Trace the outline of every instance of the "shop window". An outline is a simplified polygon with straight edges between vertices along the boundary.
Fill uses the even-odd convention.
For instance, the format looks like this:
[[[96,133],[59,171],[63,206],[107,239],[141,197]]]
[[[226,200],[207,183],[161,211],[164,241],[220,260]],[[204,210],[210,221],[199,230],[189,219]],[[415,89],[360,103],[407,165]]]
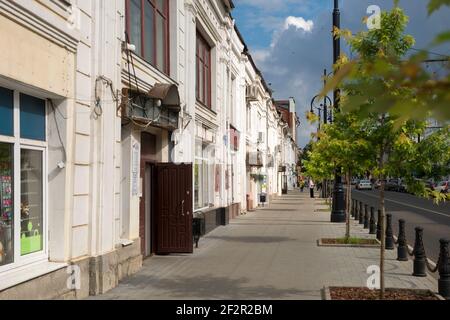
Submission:
[[[0,135],[11,136],[13,135],[13,91],[0,87]]]
[[[45,101],[37,98],[35,98],[21,93],[20,98],[20,126],[21,138],[35,140],[45,141]]]
[[[19,94],[20,100],[19,104],[13,103],[13,118],[9,121],[20,123],[20,133],[15,136],[13,131],[12,138],[7,138],[0,136],[0,271],[10,266],[17,267],[41,259],[45,257],[46,234],[45,227],[45,190],[46,134],[46,106],[45,101],[23,94]],[[4,89],[0,88],[0,92],[5,93]],[[15,115],[19,119],[14,119]]]
[[[196,210],[209,207],[213,201],[213,195],[215,187],[214,184],[214,165],[210,159],[214,156],[210,154],[210,149],[207,144],[200,141],[196,141],[196,146],[194,170],[194,206]]]
[[[42,151],[21,149],[21,207],[20,209],[21,223],[20,237],[21,241],[21,255],[25,255],[43,250],[43,192],[42,155]]]
[[[0,266],[14,262],[14,224],[13,179],[13,146],[14,145],[0,142]]]

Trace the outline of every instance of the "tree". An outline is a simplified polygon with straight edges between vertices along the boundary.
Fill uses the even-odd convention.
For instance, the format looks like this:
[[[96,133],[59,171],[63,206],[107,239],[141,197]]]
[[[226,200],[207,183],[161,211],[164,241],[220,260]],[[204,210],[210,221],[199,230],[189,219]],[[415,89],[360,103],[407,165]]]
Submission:
[[[380,299],[384,299],[385,287],[384,275],[385,257],[385,223],[386,219],[385,206],[385,181],[388,176],[398,173],[398,162],[408,158],[414,151],[412,138],[423,131],[424,124],[408,121],[394,113],[388,112],[390,106],[396,105],[399,100],[413,104],[416,98],[416,92],[412,88],[396,86],[395,80],[389,76],[399,71],[399,62],[414,44],[414,39],[404,33],[408,18],[400,8],[396,7],[389,12],[383,12],[381,18],[381,28],[362,32],[353,37],[348,37],[351,48],[359,56],[356,60],[348,62],[344,55],[336,67],[340,69],[331,83],[336,86],[339,82],[343,92],[342,101],[343,110],[354,113],[361,122],[365,132],[365,137],[373,149],[373,160],[374,166],[373,171],[381,180],[380,194],[381,224],[382,230],[380,256],[381,284]],[[331,90],[329,82],[323,92]],[[381,113],[373,111],[382,108]],[[345,82],[340,81],[345,78]]]
[[[322,131],[318,133],[318,141],[313,144],[312,150],[309,154],[311,160],[306,162],[307,173],[315,179],[330,179],[333,175],[335,168],[341,167],[345,173],[347,178],[346,207],[346,233],[345,237],[348,241],[350,237],[350,214],[351,186],[350,181],[353,174],[359,174],[365,172],[370,166],[373,150],[368,140],[365,136],[365,132],[361,126],[362,122],[352,113],[344,114],[338,113],[335,117],[335,121],[331,124],[325,125]]]

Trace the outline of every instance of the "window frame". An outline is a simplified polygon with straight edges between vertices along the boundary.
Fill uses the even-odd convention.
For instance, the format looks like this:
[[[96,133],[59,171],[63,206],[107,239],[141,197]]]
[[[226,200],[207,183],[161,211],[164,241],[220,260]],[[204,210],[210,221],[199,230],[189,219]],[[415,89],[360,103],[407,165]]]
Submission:
[[[164,0],[164,12],[161,11],[156,3],[156,0],[138,0],[141,4],[140,21],[141,26],[140,27],[141,37],[140,42],[141,48],[141,52],[135,52],[135,54],[158,70],[169,76],[170,74],[170,0]],[[153,8],[153,33],[152,37],[153,41],[153,61],[147,60],[145,56],[145,47],[147,38],[145,31],[145,1],[147,1]],[[157,16],[158,14],[162,16],[165,22],[164,27],[164,34],[163,38],[165,50],[163,57],[164,61],[162,70],[158,68],[157,53]],[[130,12],[131,0],[126,0],[125,5],[125,30],[128,37],[127,42],[131,41],[131,21]]]
[[[46,99],[33,93],[29,93],[7,87],[2,84],[2,87],[13,91],[13,136],[6,136],[0,135],[0,143],[12,144],[13,156],[13,193],[14,215],[14,262],[0,266],[0,274],[10,270],[16,269],[32,263],[49,260],[48,249],[49,245],[48,240],[48,148],[48,113],[49,107]],[[21,256],[20,236],[21,234],[20,208],[21,198],[21,149],[29,150],[42,151],[42,250]],[[45,101],[44,107],[45,109],[45,132],[46,140],[44,141],[26,139],[20,138],[20,94],[26,94]]]
[[[212,109],[212,58],[211,60],[212,52],[212,47],[206,40],[201,33],[197,29],[196,36],[196,98],[197,102],[210,109]],[[203,69],[202,68],[203,88],[202,97],[200,97],[199,76],[199,70],[200,64],[202,65]],[[200,45],[204,46],[203,47],[202,54],[203,58],[200,57]],[[207,68],[208,74],[206,71]]]
[[[201,146],[201,156],[198,156],[196,150],[195,150],[194,163],[194,170],[195,170],[195,166],[199,166],[198,170],[199,172],[199,192],[200,206],[197,207],[197,204],[195,200],[195,172],[193,174],[194,192],[193,196],[194,212],[198,212],[204,210],[209,209],[211,204],[214,197],[211,193],[211,189],[214,195],[215,184],[211,184],[211,178],[215,178],[214,170],[212,168],[213,161],[211,158],[212,156],[209,152],[209,145],[202,140],[196,138],[195,145],[195,149],[199,146]],[[204,181],[208,182],[205,185]],[[205,179],[205,172],[207,176]],[[205,194],[207,199],[205,200]]]

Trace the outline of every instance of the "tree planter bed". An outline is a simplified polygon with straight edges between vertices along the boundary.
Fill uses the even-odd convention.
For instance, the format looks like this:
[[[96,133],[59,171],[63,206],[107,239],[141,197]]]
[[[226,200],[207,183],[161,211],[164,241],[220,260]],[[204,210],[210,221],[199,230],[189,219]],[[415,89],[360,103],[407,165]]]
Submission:
[[[345,243],[344,239],[340,238],[323,238],[318,240],[318,246],[327,247],[351,247],[372,248],[379,248],[381,243],[376,239],[352,239],[352,242],[349,243]]]
[[[324,292],[325,300],[379,300],[379,290],[371,290],[367,288],[361,287],[325,287]],[[387,288],[385,292],[385,296],[384,300],[445,300],[440,296],[429,290],[425,289],[407,289]]]

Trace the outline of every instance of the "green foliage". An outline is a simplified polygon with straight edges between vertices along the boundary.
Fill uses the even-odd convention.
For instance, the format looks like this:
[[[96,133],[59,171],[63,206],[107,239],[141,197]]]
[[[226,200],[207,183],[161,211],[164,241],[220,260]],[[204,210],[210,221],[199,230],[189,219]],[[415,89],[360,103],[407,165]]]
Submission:
[[[339,69],[334,77],[328,81],[327,85],[322,94],[331,90],[337,86],[347,86],[347,89],[351,89],[352,83],[357,80],[360,91],[350,90],[353,94],[348,99],[348,103],[343,107],[344,111],[362,110],[366,114],[373,112],[380,114],[389,112],[392,116],[396,116],[396,125],[400,125],[404,120],[424,120],[430,117],[444,122],[450,120],[450,61],[444,66],[448,71],[445,76],[438,77],[428,72],[427,67],[423,62],[429,58],[424,51],[405,59],[404,55],[414,45],[414,39],[408,35],[404,35],[404,31],[409,19],[399,7],[395,7],[392,11],[382,13],[381,28],[359,33],[353,37],[345,31],[339,31],[340,35],[346,38],[352,48],[358,55],[353,61],[347,61],[344,57],[336,67]],[[450,4],[450,0],[430,0],[429,5],[430,14],[437,10],[442,6]],[[450,41],[450,30],[438,35],[434,41],[434,45],[442,44]],[[378,99],[372,99],[375,95]]]
[[[440,7],[445,5],[450,6],[450,0],[430,0],[429,4],[428,5],[428,13],[431,14],[435,11],[437,11]]]
[[[261,174],[250,174],[250,177],[256,182],[264,182],[265,179],[265,175]]]

